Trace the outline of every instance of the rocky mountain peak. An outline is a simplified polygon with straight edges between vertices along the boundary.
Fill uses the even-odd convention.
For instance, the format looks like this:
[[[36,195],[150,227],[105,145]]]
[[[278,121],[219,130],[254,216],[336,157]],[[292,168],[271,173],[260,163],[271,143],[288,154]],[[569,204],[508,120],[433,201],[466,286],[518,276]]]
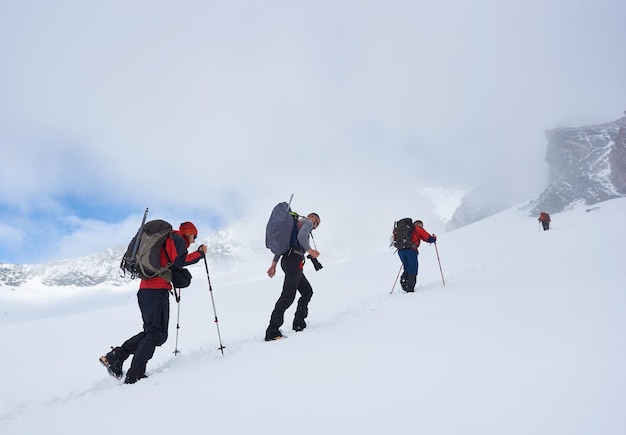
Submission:
[[[528,207],[531,216],[543,210],[553,214],[562,211],[572,204],[581,201],[589,206],[613,198],[626,195],[626,116],[610,123],[590,126],[567,128],[558,128],[546,131],[547,143],[546,161],[549,166],[549,184],[537,199],[531,202]]]
[[[532,216],[538,216],[539,212],[557,213],[578,202],[592,205],[613,198],[626,195],[626,117],[611,122],[598,125],[550,129],[545,132],[547,143],[546,160],[549,170],[548,184],[539,197],[523,208]],[[519,203],[519,198],[510,197],[510,192],[503,192],[497,185],[489,185],[473,190],[466,195],[445,228],[451,230],[477,221]]]

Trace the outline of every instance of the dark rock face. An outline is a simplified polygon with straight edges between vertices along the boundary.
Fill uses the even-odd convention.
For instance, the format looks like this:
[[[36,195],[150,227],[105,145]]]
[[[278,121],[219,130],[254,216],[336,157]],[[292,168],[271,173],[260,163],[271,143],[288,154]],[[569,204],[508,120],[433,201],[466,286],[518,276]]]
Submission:
[[[598,125],[570,128],[558,128],[546,131],[546,136],[548,140],[546,158],[549,169],[549,183],[540,196],[522,208],[532,216],[538,216],[539,212],[558,213],[576,203],[591,205],[610,199],[626,195],[626,117],[612,122]],[[486,186],[467,193],[445,229],[451,230],[467,225],[494,214],[519,203],[506,192],[495,189],[501,186]]]
[[[609,155],[609,160],[611,167],[611,171],[610,180],[620,194],[626,194],[626,125],[621,125],[615,140],[614,145]]]
[[[549,130],[545,133],[548,140],[546,159],[549,166],[549,184],[539,197],[527,206],[531,215],[537,215],[541,211],[552,213],[560,212],[574,203],[581,202],[587,205],[592,205],[609,199],[626,195],[626,117],[613,122],[599,125],[573,128],[561,128]]]

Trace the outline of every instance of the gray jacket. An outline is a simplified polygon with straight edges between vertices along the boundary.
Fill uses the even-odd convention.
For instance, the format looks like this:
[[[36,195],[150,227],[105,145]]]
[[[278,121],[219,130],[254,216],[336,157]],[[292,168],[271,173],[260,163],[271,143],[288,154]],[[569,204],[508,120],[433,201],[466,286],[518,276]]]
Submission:
[[[298,236],[297,234],[298,246],[293,248],[292,247],[293,252],[298,254],[302,256],[311,248],[309,241],[310,235],[313,228],[313,222],[306,218],[301,218],[295,223],[298,227]],[[274,262],[278,262],[282,254],[278,254],[274,256]]]

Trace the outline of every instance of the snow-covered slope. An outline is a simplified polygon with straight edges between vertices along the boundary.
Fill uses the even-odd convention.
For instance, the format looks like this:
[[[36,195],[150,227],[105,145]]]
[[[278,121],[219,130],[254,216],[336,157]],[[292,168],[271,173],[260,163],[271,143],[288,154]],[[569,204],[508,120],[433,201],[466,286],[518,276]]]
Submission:
[[[306,272],[315,290],[306,330],[298,334],[288,331],[294,307],[287,312],[286,340],[264,343],[263,333],[281,286],[282,273],[272,280],[265,276],[266,262],[240,264],[235,275],[211,270],[213,292],[225,353],[221,356],[204,265],[193,266],[194,281],[178,306],[172,301],[170,338],[149,363],[149,378],[129,387],[109,377],[96,358],[142,328],[135,298],[135,289],[115,287],[71,294],[1,293],[0,344],[4,354],[0,361],[0,432],[7,435],[32,433],[99,434],[117,433],[326,434],[618,434],[626,433],[626,378],[622,372],[626,361],[626,294],[623,290],[626,234],[623,228],[626,198],[600,203],[589,212],[583,207],[553,215],[553,229],[541,232],[535,219],[514,208],[441,236],[437,245],[446,285],[442,281],[435,246],[422,245],[417,293],[405,294],[397,288],[390,294],[400,263],[391,251],[359,257]],[[180,354],[173,356],[177,330]]]

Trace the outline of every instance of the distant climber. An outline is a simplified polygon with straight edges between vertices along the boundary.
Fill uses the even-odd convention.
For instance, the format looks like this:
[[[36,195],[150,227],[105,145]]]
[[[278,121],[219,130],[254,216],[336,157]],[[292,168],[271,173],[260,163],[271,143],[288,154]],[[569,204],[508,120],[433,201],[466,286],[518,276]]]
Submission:
[[[538,220],[542,224],[544,231],[549,230],[549,226],[551,221],[550,215],[548,213],[544,212],[540,212],[540,214]]]

